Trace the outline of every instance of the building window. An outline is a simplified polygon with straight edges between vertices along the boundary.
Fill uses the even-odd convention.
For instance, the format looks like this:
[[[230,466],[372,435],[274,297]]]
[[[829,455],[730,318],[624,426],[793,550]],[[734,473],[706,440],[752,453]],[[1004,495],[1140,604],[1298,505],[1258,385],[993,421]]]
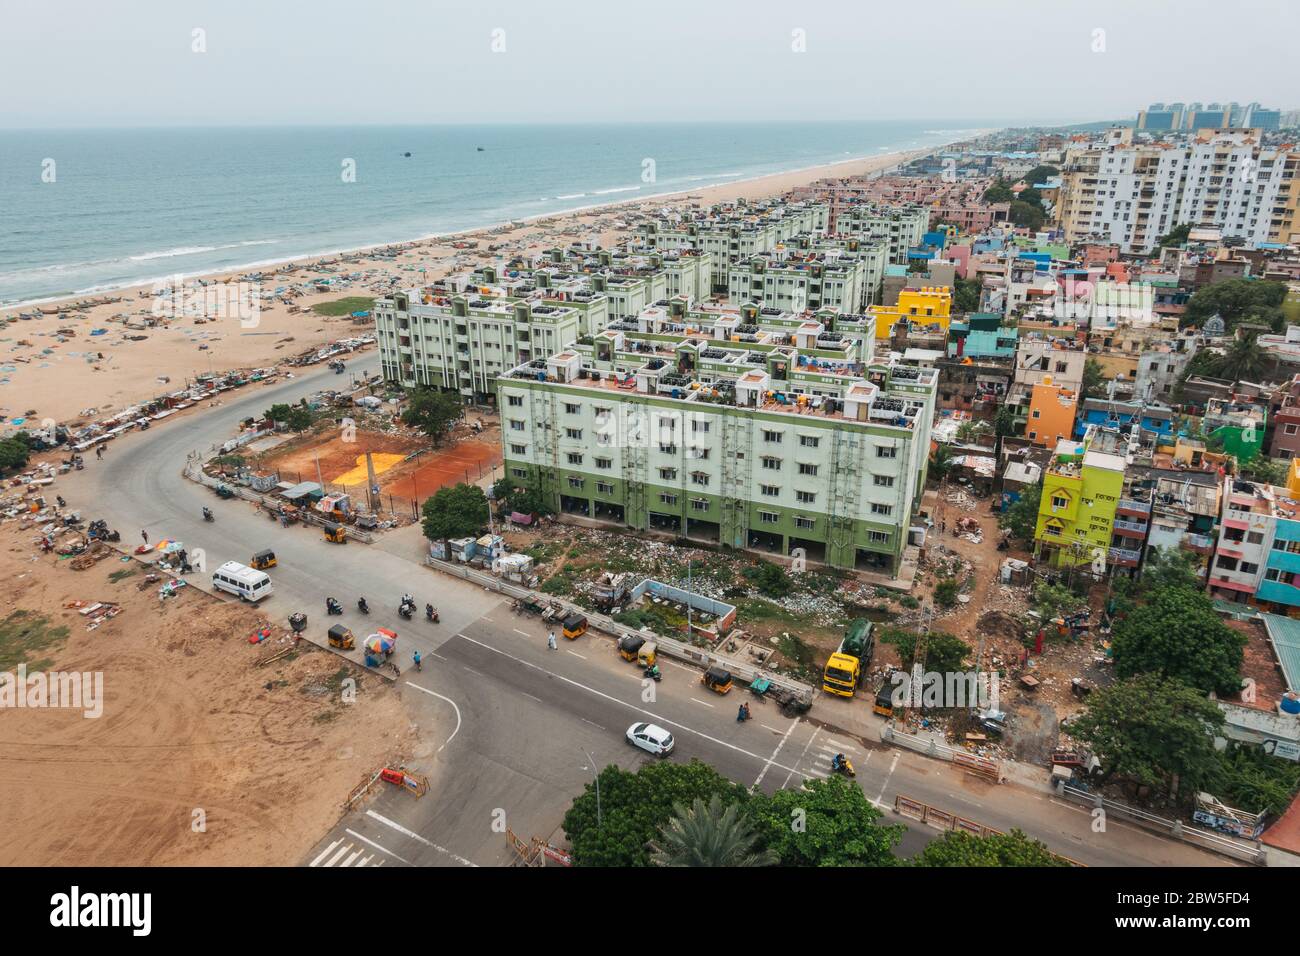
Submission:
[[[523,404],[523,397],[516,395],[508,395],[508,405],[514,407],[521,407]]]
[[[1294,435],[1297,433],[1298,427],[1296,424],[1284,424],[1284,433],[1287,435]]]
[[[1249,532],[1247,535],[1247,541],[1252,544],[1256,545],[1261,544],[1264,538],[1263,534],[1259,532]]]
[[[707,511],[709,507],[709,501],[706,499],[692,498],[691,503],[692,509],[698,511]]]
[[[673,468],[660,468],[659,471],[660,478],[664,480],[676,480],[677,476],[677,470]]]
[[[1068,499],[1062,496],[1057,495],[1052,497],[1051,502],[1051,507],[1055,510],[1063,509],[1068,507],[1069,503]]]
[[[520,420],[512,420],[510,420],[510,429],[517,431],[523,431],[525,427],[525,423]]]
[[[574,403],[564,403],[564,409],[566,414],[575,415],[580,413],[582,405]]]
[[[878,446],[876,449],[877,458],[889,459],[893,459],[897,457],[897,447],[893,446]]]
[[[783,432],[764,429],[762,433],[763,435],[763,440],[768,443],[781,443],[783,435]]]
[[[700,486],[707,486],[709,483],[710,477],[706,472],[691,472],[691,478],[693,483]]]
[[[877,503],[871,503],[871,513],[877,515],[887,516],[892,514],[893,506]]]
[[[780,492],[779,486],[764,485],[760,485],[760,491],[763,496],[772,497],[778,497]]]
[[[511,471],[513,476],[519,478],[527,478],[528,474],[527,470],[523,468],[513,468]]]
[[[612,459],[600,457],[595,459],[595,464],[598,469],[605,470],[609,470],[612,465]]]
[[[881,475],[873,475],[873,484],[878,487],[893,487],[895,483],[895,479],[893,476]]]
[[[662,503],[671,506],[676,506],[678,498],[677,495],[671,494],[660,494],[659,498]]]
[[[582,429],[566,428],[566,437],[573,440],[582,440]]]
[[[795,517],[795,527],[806,530],[812,530],[815,525],[814,519],[803,517]]]
[[[584,479],[570,476],[568,479],[568,483],[571,488],[580,489],[584,486]]]
[[[510,447],[513,454],[521,455],[526,454],[527,445],[513,444]]]
[[[764,455],[761,459],[762,468],[770,470],[779,470],[781,466],[781,459]]]
[[[598,492],[604,494],[612,494],[614,491],[614,486],[611,482],[598,481],[596,487]]]
[[[1041,409],[1034,409],[1032,412],[1032,418],[1036,419],[1040,418],[1041,414]]]
[[[801,446],[815,448],[819,446],[820,438],[815,436],[800,436],[800,442]]]
[[[1241,564],[1239,569],[1242,574],[1254,574],[1258,572],[1258,564],[1244,561]]]
[[[568,463],[574,465],[581,465],[583,460],[583,455],[579,453],[568,453],[567,456]]]
[[[814,492],[800,491],[796,491],[796,498],[798,502],[808,504],[814,504],[816,496]]]
[[[692,431],[703,433],[709,433],[711,424],[709,421],[703,421],[696,419],[692,419]]]
[[[814,476],[818,475],[818,466],[813,464],[803,463],[799,463],[799,473],[803,475]]]
[[[673,455],[677,454],[677,446],[668,444],[659,444],[659,451],[664,454]]]
[[[779,520],[779,515],[775,513],[764,511],[759,511],[760,523],[777,523]]]
[[[1216,562],[1216,567],[1224,570],[1233,571],[1237,571],[1238,559],[1224,555],[1220,555]]]
[[[873,543],[887,543],[891,540],[892,536],[889,532],[871,531],[869,534],[869,540]]]

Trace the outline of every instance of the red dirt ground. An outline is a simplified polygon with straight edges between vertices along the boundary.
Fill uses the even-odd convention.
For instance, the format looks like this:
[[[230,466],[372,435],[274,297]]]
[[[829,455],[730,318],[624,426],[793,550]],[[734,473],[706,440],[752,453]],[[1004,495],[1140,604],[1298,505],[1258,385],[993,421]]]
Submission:
[[[423,446],[420,441],[404,437],[358,431],[353,442],[345,442],[340,432],[328,437],[320,436],[318,440],[293,441],[286,449],[274,449],[260,459],[260,467],[279,471],[282,480],[301,481],[315,481],[317,477],[317,457],[319,457],[320,473],[326,483],[332,483],[335,477],[344,474],[357,466],[357,459],[368,452],[381,453],[411,454]],[[364,481],[355,491],[363,492]]]
[[[464,439],[450,446],[432,451],[411,462],[396,467],[380,477],[382,493],[412,500],[423,500],[442,487],[466,480],[475,483],[503,461],[499,444],[475,439]]]

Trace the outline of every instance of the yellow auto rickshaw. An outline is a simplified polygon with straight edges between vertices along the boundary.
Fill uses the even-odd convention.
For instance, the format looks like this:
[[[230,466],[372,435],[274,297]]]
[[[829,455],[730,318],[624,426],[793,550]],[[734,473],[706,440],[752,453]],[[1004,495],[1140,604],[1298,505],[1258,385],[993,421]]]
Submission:
[[[330,647],[346,650],[354,649],[355,644],[355,639],[353,634],[347,626],[340,624],[335,624],[330,627],[328,633],[328,640]]]
[[[643,646],[639,649],[637,656],[637,660],[640,665],[645,668],[650,668],[655,664],[657,655],[657,643],[653,641],[646,641]]]
[[[563,637],[570,639],[576,639],[586,632],[588,628],[588,619],[583,615],[575,613],[566,617],[563,622]]]
[[[265,570],[277,566],[278,562],[276,556],[272,550],[262,550],[253,555],[249,565],[254,569]]]
[[[715,666],[706,670],[702,678],[702,683],[711,690],[720,694],[727,694],[733,688],[733,680],[730,672],[720,667]]]
[[[334,543],[346,543],[346,529],[344,526],[331,522],[324,525],[324,539],[329,542]]]
[[[620,655],[629,662],[636,661],[642,648],[646,643],[645,638],[639,635],[632,635],[623,636],[618,642],[617,648]]]

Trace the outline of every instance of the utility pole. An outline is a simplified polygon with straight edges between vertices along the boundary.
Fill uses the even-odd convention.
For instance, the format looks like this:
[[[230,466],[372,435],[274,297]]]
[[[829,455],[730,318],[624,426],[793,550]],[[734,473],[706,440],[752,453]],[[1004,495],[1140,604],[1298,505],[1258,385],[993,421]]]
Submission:
[[[596,791],[597,803],[598,828],[602,827],[602,814],[599,776],[594,759],[585,749],[580,748],[591,764]]]

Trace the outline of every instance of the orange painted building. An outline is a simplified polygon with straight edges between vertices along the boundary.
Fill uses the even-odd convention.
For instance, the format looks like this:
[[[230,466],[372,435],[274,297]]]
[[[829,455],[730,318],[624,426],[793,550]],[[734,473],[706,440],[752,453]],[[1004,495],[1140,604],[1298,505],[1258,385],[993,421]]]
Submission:
[[[1050,377],[1045,377],[1044,382],[1033,386],[1026,423],[1026,436],[1033,444],[1044,447],[1055,447],[1058,441],[1072,437],[1078,404],[1078,395],[1074,390],[1053,384]]]

